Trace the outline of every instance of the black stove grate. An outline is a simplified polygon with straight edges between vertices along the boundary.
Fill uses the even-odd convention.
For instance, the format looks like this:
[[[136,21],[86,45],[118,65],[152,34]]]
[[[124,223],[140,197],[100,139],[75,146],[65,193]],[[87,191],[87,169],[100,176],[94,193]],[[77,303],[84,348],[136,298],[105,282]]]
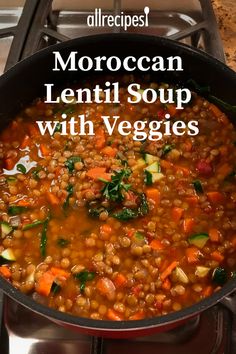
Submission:
[[[53,11],[52,6],[53,0],[26,0],[22,15],[18,25],[12,28],[0,30],[0,38],[5,36],[14,35],[14,39],[10,50],[5,69],[5,71],[19,61],[31,55],[43,47],[70,39],[72,37],[62,34],[57,28],[60,11]],[[212,6],[211,0],[198,0],[201,7],[201,12],[200,17],[193,21],[189,20],[189,25],[175,33],[167,36],[171,39],[182,41],[188,39],[188,43],[193,46],[204,50],[218,59],[224,62],[225,58],[216,20]],[[155,27],[155,23],[163,13],[157,10],[151,10],[150,15],[150,20]],[[120,0],[113,0],[113,8],[109,13],[118,14],[122,8]],[[85,11],[77,12],[76,21],[84,22],[86,16],[91,13]],[[168,16],[169,19],[177,14],[169,11]],[[117,32],[121,30],[114,27],[113,32]],[[77,36],[83,35],[79,30]],[[72,11],[69,16],[74,16]],[[106,28],[103,32],[109,32]],[[151,34],[155,34],[155,29]],[[157,36],[160,33],[156,32]]]

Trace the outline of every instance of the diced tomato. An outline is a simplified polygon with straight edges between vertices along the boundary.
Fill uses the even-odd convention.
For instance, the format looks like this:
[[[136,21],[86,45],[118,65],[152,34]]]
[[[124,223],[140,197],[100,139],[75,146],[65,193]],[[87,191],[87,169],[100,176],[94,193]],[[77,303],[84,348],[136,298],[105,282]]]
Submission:
[[[210,163],[205,160],[201,159],[203,160],[198,161],[196,165],[196,169],[197,169],[200,175],[205,176],[210,176],[212,174],[213,170],[213,169]]]

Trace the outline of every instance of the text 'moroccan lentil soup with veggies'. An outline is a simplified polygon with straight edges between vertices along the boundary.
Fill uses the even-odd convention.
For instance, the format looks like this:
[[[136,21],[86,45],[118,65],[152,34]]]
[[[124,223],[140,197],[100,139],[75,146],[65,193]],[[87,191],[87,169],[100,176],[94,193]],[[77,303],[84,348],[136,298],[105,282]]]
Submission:
[[[177,110],[174,104],[163,105],[158,100],[152,104],[141,102],[135,105],[127,103],[127,83],[132,82],[132,75],[121,78],[120,104],[45,104],[42,100],[38,100],[18,114],[12,122],[0,135],[0,274],[20,290],[46,306],[78,316],[95,319],[124,320],[135,320],[163,315],[189,306],[209,296],[220,288],[236,273],[236,187],[235,183],[236,165],[236,132],[227,117],[216,106],[194,93],[192,101],[181,110]],[[133,122],[137,120],[162,120],[166,113],[170,113],[172,122],[179,119],[186,123],[193,119],[199,121],[199,134],[195,136],[164,135],[158,141],[134,141],[133,135],[121,136],[116,129],[110,137],[105,129],[101,116],[119,115],[123,119]],[[61,123],[57,124],[56,130],[51,137],[48,133],[41,135],[35,123],[38,119],[62,121],[61,114],[65,112],[69,118],[84,113],[94,123],[95,135],[60,135]],[[152,82],[143,86],[155,89],[168,85]]]

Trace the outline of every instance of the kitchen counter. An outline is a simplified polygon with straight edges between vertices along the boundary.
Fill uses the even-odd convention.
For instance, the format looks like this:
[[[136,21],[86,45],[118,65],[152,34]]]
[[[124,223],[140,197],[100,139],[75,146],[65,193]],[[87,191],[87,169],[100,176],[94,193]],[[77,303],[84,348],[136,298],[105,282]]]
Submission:
[[[230,67],[236,71],[236,4],[235,0],[212,0],[212,1],[218,22],[223,43],[226,55],[226,59],[227,63]]]

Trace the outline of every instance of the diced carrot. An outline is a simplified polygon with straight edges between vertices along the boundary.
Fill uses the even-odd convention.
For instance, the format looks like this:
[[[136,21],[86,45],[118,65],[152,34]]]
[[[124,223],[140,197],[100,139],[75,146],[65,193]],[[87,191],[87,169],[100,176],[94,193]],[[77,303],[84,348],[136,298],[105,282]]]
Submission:
[[[174,261],[161,273],[160,278],[163,282],[172,272],[178,265],[179,263],[178,261]]]
[[[222,179],[226,178],[232,171],[232,167],[227,163],[223,163],[225,164],[219,165],[221,166],[217,168],[217,174],[219,177],[220,175]]]
[[[56,278],[68,279],[70,275],[70,273],[60,268],[52,267],[51,269],[42,274],[42,276],[37,280],[35,288],[38,293],[44,296],[48,296],[50,293],[52,286],[52,285]]]
[[[95,135],[95,145],[96,149],[102,149],[105,145],[106,141],[105,132],[103,128],[99,127],[96,132]]]
[[[110,157],[115,157],[117,153],[117,149],[113,147],[109,146],[107,146],[103,148],[101,152],[105,155],[109,156]]]
[[[116,287],[122,287],[126,285],[127,283],[127,279],[125,275],[121,273],[118,273],[114,280],[114,283]]]
[[[188,234],[191,233],[195,224],[195,222],[193,218],[186,218],[185,220],[184,218],[183,225],[183,229],[184,233]]]
[[[108,224],[104,224],[100,226],[100,234],[102,239],[107,240],[109,238],[113,231],[112,227]]]
[[[25,135],[23,140],[20,146],[21,149],[25,149],[26,147],[30,145],[31,139],[29,136],[30,135]]]
[[[51,192],[48,191],[46,195],[47,195],[47,198],[50,203],[51,204],[55,206],[60,204],[60,200],[59,199],[56,195]]]
[[[205,287],[202,292],[203,297],[208,297],[212,295],[213,291],[213,287],[210,285],[206,287]]]
[[[174,207],[171,212],[172,220],[177,223],[178,222],[179,222],[183,214],[184,210],[183,208],[178,207]]]
[[[91,169],[87,171],[87,176],[95,180],[98,180],[100,178],[105,179],[103,180],[110,181],[111,179],[111,174],[107,173],[106,172],[106,168],[100,167],[94,167],[96,168],[91,168]]]
[[[213,113],[216,118],[218,118],[223,114],[221,110],[215,105],[212,103],[210,103],[209,108],[209,110]]]
[[[149,243],[149,246],[154,250],[163,250],[165,248],[163,244],[162,244],[160,240],[154,239]]]
[[[18,201],[17,204],[19,206],[21,206],[26,207],[31,206],[31,202],[30,201],[25,199],[22,199]]]
[[[12,170],[14,168],[15,164],[15,160],[11,158],[8,158],[4,160],[4,167],[8,170]]]
[[[40,144],[40,148],[39,146],[41,152],[43,156],[49,156],[51,151],[50,150],[45,144]]]
[[[161,264],[159,268],[159,272],[162,273],[167,267],[169,263],[170,262],[166,259],[162,259],[162,260]]]
[[[52,274],[51,270],[49,270],[42,274],[42,275],[37,281],[35,286],[36,292],[38,292],[40,295],[47,296],[50,294],[51,288],[55,278],[55,275]]]
[[[217,191],[214,191],[206,193],[208,198],[213,204],[217,204],[223,202],[224,198],[224,195],[221,193]]]
[[[190,169],[186,167],[182,166],[177,165],[179,166],[174,165],[175,169],[177,172],[180,171],[183,173],[183,176],[188,177],[190,174]]]
[[[145,314],[143,310],[141,310],[137,312],[129,317],[129,320],[140,320],[144,318],[145,316]]]
[[[161,167],[165,169],[172,169],[173,168],[173,164],[170,162],[166,160],[161,160],[160,163]]]
[[[52,267],[50,270],[55,277],[61,277],[67,279],[70,277],[70,273],[67,271],[66,271],[63,269],[55,267]]]
[[[0,273],[2,276],[6,278],[10,278],[11,276],[11,272],[9,268],[7,267],[9,266],[3,265],[1,266],[0,267]]]
[[[114,321],[122,321],[124,319],[123,315],[117,312],[110,308],[109,308],[107,312],[107,318]]]
[[[173,117],[176,115],[177,110],[176,106],[172,104],[168,104],[167,107],[168,112],[172,118]]]
[[[224,254],[223,256],[220,252],[216,251],[213,251],[211,254],[211,258],[216,261],[220,263],[224,260]]]
[[[221,237],[221,234],[219,230],[215,228],[210,228],[209,233],[209,237],[212,242],[219,242]]]
[[[166,290],[170,290],[171,286],[171,283],[168,277],[163,281],[161,288],[162,286],[162,289]]]
[[[199,200],[198,196],[192,196],[190,197],[186,197],[185,199],[187,203],[191,206],[195,206],[197,205]]]
[[[105,296],[111,301],[115,299],[116,292],[115,294],[116,289],[114,284],[109,278],[103,277],[97,281],[96,286],[98,290],[101,294]]]
[[[159,205],[160,201],[160,193],[158,189],[152,188],[148,188],[146,191],[146,195],[148,200],[152,200],[155,204],[157,206]]]
[[[192,264],[193,263],[197,263],[199,260],[200,250],[195,247],[190,247],[186,249],[185,253],[188,263]]]

